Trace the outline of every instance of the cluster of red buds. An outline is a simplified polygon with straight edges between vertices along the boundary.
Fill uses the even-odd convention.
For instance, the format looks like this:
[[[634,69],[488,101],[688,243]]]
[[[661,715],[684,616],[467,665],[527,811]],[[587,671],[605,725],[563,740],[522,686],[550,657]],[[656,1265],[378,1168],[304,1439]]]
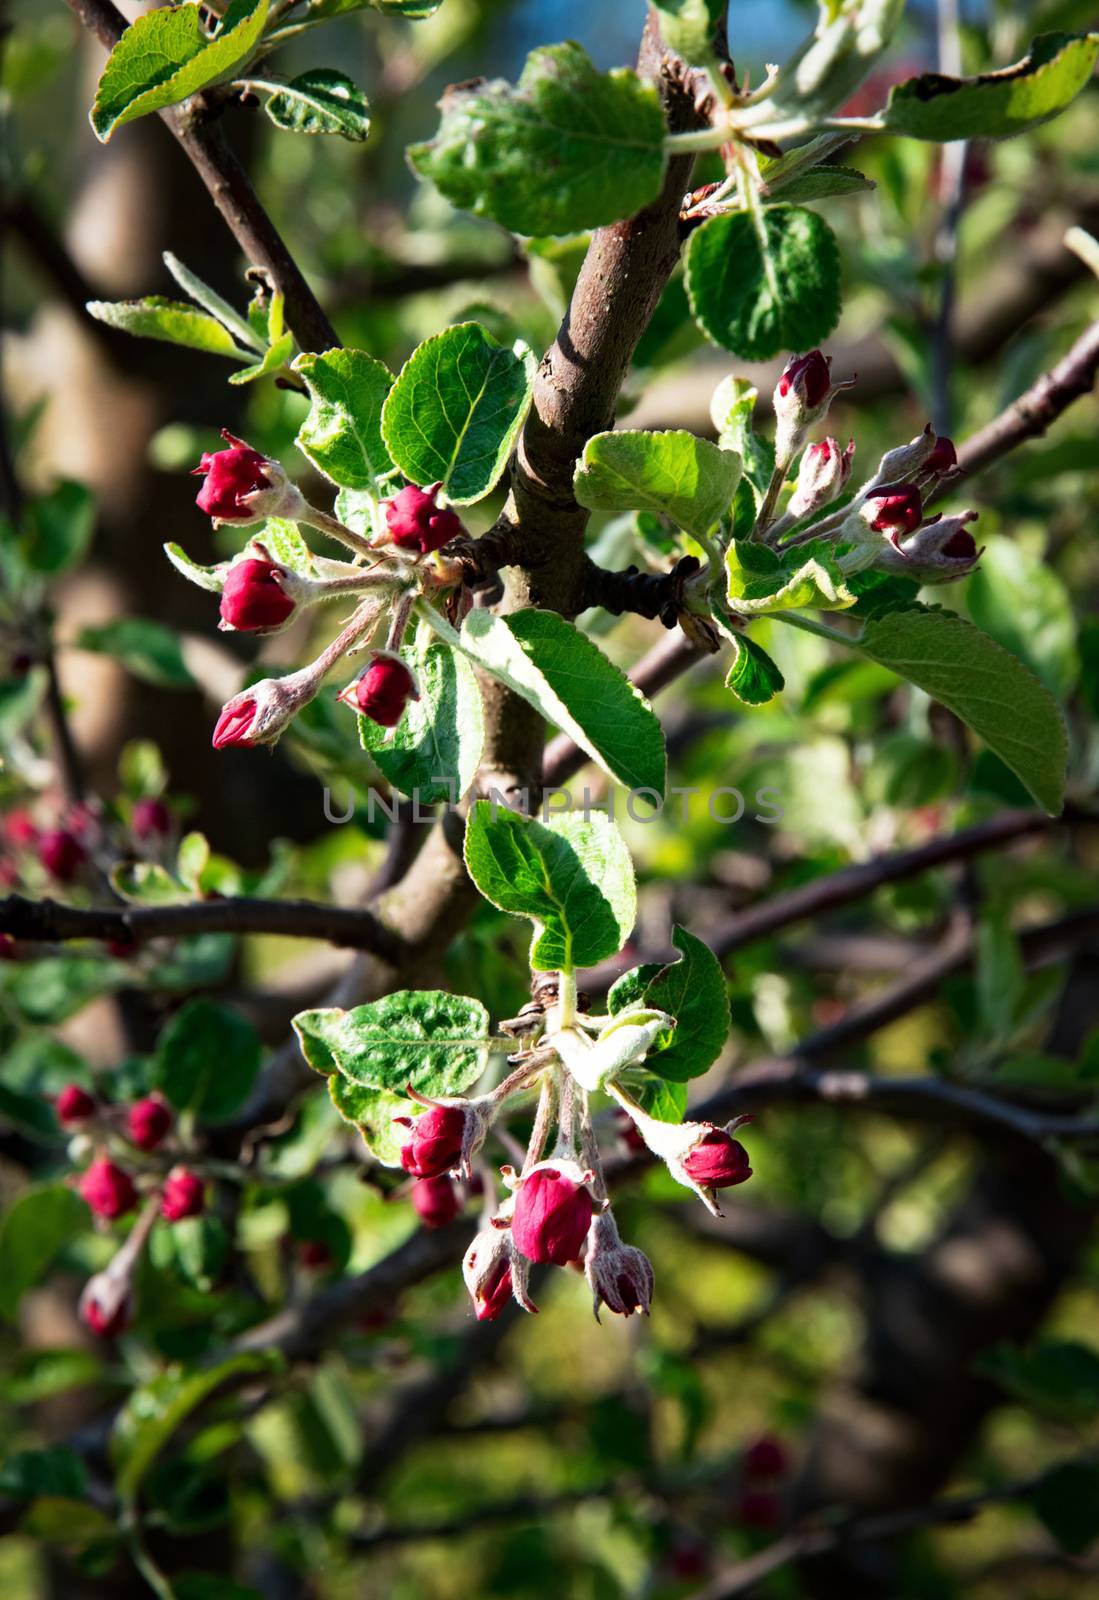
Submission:
[[[775,480],[756,532],[783,550],[812,539],[827,538],[850,548],[838,560],[847,575],[868,568],[911,578],[922,585],[948,582],[971,573],[981,554],[967,526],[977,518],[976,510],[927,517],[924,504],[929,494],[959,475],[956,449],[950,438],[936,435],[930,427],[907,444],[886,452],[874,473],[839,510],[824,518],[816,515],[846,493],[856,447],[852,439],[844,449],[832,436],[806,446],[809,429],[826,416],[835,394],[853,385],[854,379],[836,383],[831,378],[831,358],[816,350],[790,360],[776,385],[773,401],[777,424]],[[799,451],[801,456],[797,480],[782,515],[772,523],[769,519],[781,486]]]
[[[324,533],[352,549],[353,561],[335,561],[314,555],[311,576],[274,559],[261,539],[253,539],[239,557],[214,569],[214,582],[220,589],[220,629],[264,635],[284,630],[309,606],[347,596],[357,606],[349,625],[316,660],[296,673],[255,683],[225,703],[213,733],[214,748],[273,744],[303,706],[316,696],[326,675],[350,652],[368,651],[367,664],[336,698],[385,728],[394,728],[419,692],[414,675],[398,654],[419,585],[448,583],[445,568],[425,569],[422,563],[465,531],[456,511],[441,503],[442,483],[419,487],[410,483],[379,505],[376,530],[369,539],[309,503],[279,464],[225,431],[226,449],[204,454],[196,472],[205,478],[196,503],[217,524],[248,526],[270,518],[286,519]],[[373,642],[388,617],[390,625],[382,643]]]
[[[93,1333],[104,1338],[118,1335],[128,1327],[131,1315],[133,1276],[150,1232],[158,1218],[171,1225],[203,1214],[206,1204],[206,1183],[196,1171],[179,1160],[167,1165],[161,1153],[170,1147],[176,1123],[170,1107],[157,1094],[146,1096],[127,1105],[105,1104],[78,1083],[63,1087],[54,1099],[54,1110],[61,1127],[71,1135],[70,1157],[86,1164],[73,1186],[103,1227],[141,1211],[111,1263],[87,1282],[80,1301],[80,1316]]]

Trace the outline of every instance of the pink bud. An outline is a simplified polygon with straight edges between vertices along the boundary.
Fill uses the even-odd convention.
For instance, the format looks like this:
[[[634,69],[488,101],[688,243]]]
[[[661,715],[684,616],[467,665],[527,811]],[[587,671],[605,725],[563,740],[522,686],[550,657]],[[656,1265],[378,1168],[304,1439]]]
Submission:
[[[16,943],[14,937],[4,932],[0,937],[0,961],[13,961],[17,959]]]
[[[547,1161],[537,1165],[517,1183],[511,1234],[517,1249],[532,1262],[564,1266],[580,1257],[593,1213],[591,1195],[575,1162]]]
[[[135,802],[131,818],[131,829],[135,837],[142,842],[166,837],[171,832],[173,824],[172,814],[167,806],[160,800],[153,798],[143,798]]]
[[[447,1175],[420,1178],[413,1186],[410,1195],[413,1207],[424,1226],[430,1229],[441,1228],[456,1218],[462,1208],[456,1186]]]
[[[779,380],[776,393],[780,399],[785,400],[793,394],[805,409],[815,410],[823,403],[831,386],[831,358],[825,357],[818,348],[803,356],[794,358],[788,363]]]
[[[436,502],[442,483],[436,483],[425,490],[410,484],[385,503],[386,524],[391,541],[401,549],[415,550],[425,555],[437,550],[464,531],[460,519],[453,510],[439,508]]]
[[[162,1190],[160,1211],[163,1218],[170,1223],[201,1215],[205,1208],[205,1186],[199,1175],[184,1167],[180,1166],[173,1169],[166,1179]]]
[[[128,1285],[115,1279],[106,1271],[92,1277],[84,1288],[79,1304],[79,1314],[84,1323],[98,1338],[116,1337],[128,1328],[130,1317],[130,1299]]]
[[[91,1164],[82,1176],[76,1189],[95,1215],[106,1220],[114,1220],[134,1209],[138,1202],[137,1190],[131,1177],[108,1158],[99,1158]]]
[[[346,703],[354,704],[360,712],[383,727],[394,727],[400,720],[409,699],[419,700],[419,695],[412,675],[399,659],[392,655],[377,653],[372,663],[356,681],[341,693],[338,698]]]
[[[38,858],[44,869],[59,883],[71,883],[86,859],[85,848],[76,836],[64,827],[43,831],[38,840]]]
[[[595,1317],[598,1321],[601,1304],[614,1313],[627,1317],[635,1313],[648,1314],[654,1289],[654,1271],[643,1251],[623,1243],[609,1208],[594,1218],[589,1236],[585,1273],[593,1293]]]
[[[255,508],[248,497],[269,493],[272,487],[271,468],[281,475],[283,469],[224,429],[221,436],[229,443],[229,448],[210,453],[204,453],[193,475],[205,475],[205,481],[196,499],[197,506],[205,513],[220,522],[245,524],[257,521],[266,513]]]
[[[692,1182],[707,1190],[734,1186],[747,1180],[752,1174],[748,1154],[744,1146],[725,1131],[715,1126],[710,1126],[682,1163],[685,1172]]]
[[[463,1106],[436,1105],[410,1122],[412,1133],[411,1140],[401,1148],[401,1163],[405,1171],[418,1178],[436,1178],[459,1166],[466,1129],[467,1109]],[[405,1123],[409,1119],[394,1119]]]
[[[251,744],[248,734],[255,720],[257,707],[254,699],[244,696],[227,703],[217,721],[212,740],[213,748],[219,749],[230,746]]]
[[[937,436],[933,450],[922,465],[924,470],[937,476],[943,475],[957,466],[957,454],[953,441],[945,436]]]
[[[881,486],[869,495],[860,510],[860,516],[874,531],[883,532],[895,537],[914,532],[923,520],[923,506],[920,491],[915,485],[890,484]]]
[[[173,1116],[168,1106],[159,1098],[151,1096],[137,1101],[129,1108],[126,1121],[127,1134],[132,1143],[144,1151],[152,1151],[159,1147],[167,1136],[173,1125]]]
[[[223,627],[238,631],[265,632],[276,630],[286,622],[295,609],[296,601],[283,587],[285,570],[272,562],[256,559],[246,559],[236,563],[229,569],[221,595],[220,612]]]
[[[972,535],[963,527],[954,532],[941,549],[940,554],[952,560],[976,561],[978,553],[978,549]]]
[[[34,845],[38,838],[38,829],[28,811],[20,808],[10,811],[5,817],[3,823],[3,833],[8,844],[14,849],[23,849]]]
[[[95,1116],[97,1111],[97,1103],[91,1094],[78,1085],[70,1084],[60,1089],[55,1102],[55,1111],[61,1125],[66,1128],[77,1128]]]
[[[496,1320],[512,1297],[512,1273],[509,1259],[505,1254],[493,1267],[479,1295],[474,1301],[475,1315],[478,1321],[492,1321]]]
[[[841,448],[836,439],[830,437],[808,446],[802,457],[796,486],[787,509],[786,520],[796,521],[829,504],[841,494],[851,474],[855,449],[854,441],[850,440],[845,450]]]

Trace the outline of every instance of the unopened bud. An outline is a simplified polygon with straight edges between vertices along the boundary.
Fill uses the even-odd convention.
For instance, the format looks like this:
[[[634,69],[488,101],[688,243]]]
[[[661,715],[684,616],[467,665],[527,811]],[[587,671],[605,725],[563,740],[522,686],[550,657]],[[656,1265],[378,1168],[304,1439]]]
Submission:
[[[200,1176],[186,1167],[179,1166],[173,1169],[165,1180],[161,1196],[160,1215],[171,1224],[185,1219],[200,1216],[205,1208],[205,1186]]]
[[[102,1271],[89,1279],[80,1297],[78,1313],[82,1321],[99,1338],[115,1337],[126,1330],[130,1319],[130,1289],[128,1279],[124,1280],[108,1271]]]
[[[279,463],[264,456],[224,429],[222,435],[229,447],[213,453],[205,453],[193,474],[206,477],[196,500],[197,505],[217,523],[245,525],[271,517],[297,518],[305,508],[304,500]]]
[[[894,544],[887,544],[875,554],[873,565],[877,570],[908,577],[922,584],[933,584],[953,581],[970,573],[979,559],[980,551],[966,524],[977,520],[978,512],[970,510],[926,523],[909,537]]]
[[[292,591],[294,575],[289,569],[272,562],[248,557],[231,565],[221,594],[219,627],[223,631],[244,631],[265,634],[275,632],[287,624],[296,609],[297,600]]]
[[[442,1228],[455,1219],[461,1210],[461,1203],[456,1185],[450,1177],[446,1174],[421,1178],[412,1186],[411,1199],[413,1207],[424,1226],[430,1229]]]
[[[167,1136],[173,1126],[173,1115],[166,1103],[157,1096],[148,1096],[132,1104],[127,1112],[126,1129],[130,1141],[143,1151],[150,1152],[158,1148]]]
[[[452,509],[439,507],[437,503],[442,484],[438,482],[423,489],[411,484],[384,503],[388,539],[400,549],[417,551],[421,555],[430,554],[464,532],[463,526],[458,516]]]
[[[67,884],[73,881],[87,858],[87,852],[84,845],[74,832],[66,828],[56,828],[45,831],[39,835],[37,843],[38,860],[47,873],[59,883]]]
[[[794,358],[787,364],[774,391],[773,402],[777,425],[775,442],[776,460],[780,467],[788,466],[802,448],[809,428],[826,415],[834,395],[842,388],[850,387],[850,381],[835,385],[831,378],[831,358],[814,349],[806,355]]]
[[[654,1288],[653,1268],[647,1257],[638,1249],[623,1243],[609,1207],[594,1218],[590,1227],[584,1273],[593,1292],[594,1312],[598,1322],[601,1304],[612,1312],[627,1317],[635,1313],[648,1314]]]
[[[56,1096],[55,1109],[58,1120],[64,1129],[77,1129],[96,1116],[97,1104],[93,1096],[80,1086],[72,1084],[63,1087]]]
[[[336,698],[355,707],[358,711],[383,727],[393,727],[399,722],[409,701],[420,699],[415,681],[410,671],[396,655],[384,652],[375,652],[371,665]]]
[[[138,1204],[138,1195],[132,1177],[107,1158],[100,1158],[91,1164],[81,1178],[76,1189],[96,1216],[108,1221],[112,1221],[132,1211]]]
[[[557,1159],[538,1163],[516,1181],[511,1232],[516,1248],[531,1262],[564,1266],[580,1258],[594,1210],[589,1184],[590,1174],[582,1170],[576,1161]]]
[[[809,446],[802,456],[796,487],[787,507],[783,521],[798,521],[831,503],[842,493],[851,475],[855,446],[852,439],[844,450],[834,438],[830,437]]]

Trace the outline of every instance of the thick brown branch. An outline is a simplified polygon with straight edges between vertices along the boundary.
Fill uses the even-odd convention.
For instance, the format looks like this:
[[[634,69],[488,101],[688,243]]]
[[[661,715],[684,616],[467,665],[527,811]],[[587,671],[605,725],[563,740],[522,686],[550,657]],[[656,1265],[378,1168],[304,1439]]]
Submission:
[[[157,937],[183,937],[200,933],[262,933],[298,938],[326,939],[332,943],[367,951],[391,963],[406,955],[404,940],[371,910],[292,900],[235,898],[144,907],[79,908],[49,899],[35,902],[14,894],[0,902],[0,930],[24,942],[55,942],[80,939],[141,943]]]
[[[213,202],[252,266],[264,270],[273,288],[285,294],[287,322],[305,350],[322,351],[339,345],[339,338],[258,197],[248,175],[228,145],[219,126],[202,120],[207,109],[200,95],[180,107],[169,107],[159,114],[185,152],[211,196]],[[107,49],[111,49],[129,24],[111,0],[66,0],[72,10]]]

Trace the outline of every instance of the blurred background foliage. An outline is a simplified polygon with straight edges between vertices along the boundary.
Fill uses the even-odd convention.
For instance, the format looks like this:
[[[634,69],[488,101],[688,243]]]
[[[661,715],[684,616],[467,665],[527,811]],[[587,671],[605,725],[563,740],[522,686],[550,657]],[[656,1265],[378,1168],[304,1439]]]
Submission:
[[[179,1600],[313,1595],[317,1600],[672,1597],[703,1592],[713,1572],[773,1539],[811,1452],[851,1454],[836,1472],[857,1509],[875,1510],[876,1425],[911,1428],[912,1501],[940,1486],[992,1491],[1099,1443],[1094,1165],[1076,1154],[1041,1162],[929,1124],[796,1106],[768,1110],[749,1132],[755,1177],[718,1228],[657,1173],[633,1184],[621,1205],[623,1232],[652,1256],[659,1284],[650,1322],[594,1325],[584,1285],[563,1275],[545,1289],[538,1319],[475,1330],[454,1270],[423,1284],[263,1393],[249,1412],[229,1401],[174,1438],[145,1482],[149,1533],[178,1584]],[[127,128],[104,154],[84,114],[100,58],[59,0],[11,0],[5,54],[5,402],[38,538],[72,724],[111,827],[124,836],[136,798],[167,794],[179,826],[208,836],[198,891],[284,893],[359,902],[385,856],[385,816],[366,812],[372,770],[348,719],[318,700],[274,754],[208,750],[213,710],[249,670],[302,659],[308,623],[272,641],[216,637],[209,600],[170,571],[159,546],[177,540],[200,562],[238,548],[239,529],[210,535],[186,471],[225,425],[290,465],[304,398],[266,383],[230,390],[212,358],[119,340],[77,315],[83,298],[167,291],[166,248],[242,304],[240,263],[186,164],[156,123]],[[79,1333],[74,1290],[110,1253],[110,1238],[71,1226],[24,1269],[17,1211],[0,1231],[2,1588],[14,1600],[144,1592],[117,1562],[112,1528],[67,1456],[43,1493],[20,1453],[64,1445],[167,1359],[197,1358],[319,1281],[300,1246],[323,1243],[332,1273],[367,1269],[414,1229],[412,1211],[364,1172],[325,1097],[313,1095],[271,1146],[261,1181],[234,1186],[212,1218],[157,1233],[141,1287],[140,1338],[105,1356]],[[447,0],[427,23],[356,14],[287,48],[284,71],[337,62],[367,89],[374,124],[367,145],[284,137],[246,109],[225,114],[231,137],[343,338],[397,367],[423,337],[467,316],[541,349],[554,337],[584,242],[513,240],[413,182],[402,151],[431,130],[444,84],[478,74],[516,77],[529,47],[575,36],[602,67],[632,59],[644,14],[640,0]],[[928,420],[960,439],[990,419],[1061,355],[1096,314],[1097,284],[1061,243],[1069,225],[1099,226],[1095,84],[1060,119],[1016,143],[971,148],[955,261],[943,258],[939,147],[876,137],[854,156],[876,190],[828,205],[844,253],[845,317],[830,347],[837,375],[860,374],[829,420],[866,463]],[[745,711],[705,665],[662,698],[676,785],[738,789],[746,811],[735,825],[713,820],[702,797],[652,823],[625,823],[643,886],[637,946],[662,948],[674,919],[719,938],[739,909],[872,853],[913,845],[1027,802],[1015,779],[922,695],[802,634],[764,624],[758,637],[783,668],[788,692],[763,710]],[[743,1063],[788,1052],[904,979],[964,914],[978,923],[978,958],[889,1025],[849,1043],[836,1065],[888,1075],[945,1074],[968,1085],[1026,1084],[1041,1105],[1086,1105],[1099,1075],[1095,958],[1027,966],[1015,933],[1096,905],[1096,835],[1065,826],[952,873],[930,873],[738,950],[727,966],[736,1031],[703,1094]],[[18,963],[0,977],[0,1184],[6,1206],[65,1175],[64,1146],[40,1094],[83,1080],[122,1100],[160,1083],[170,1019],[197,992],[219,1007],[212,1031],[239,1107],[260,1057],[351,959],[328,945],[212,935],[127,961],[95,949]],[[979,575],[942,598],[1025,659],[1067,708],[1075,806],[1095,791],[1099,689],[1097,410],[1094,397],[966,489],[986,551]],[[1009,1500],[961,1526],[916,1531],[885,1579],[779,1571],[758,1593],[1099,1596],[1099,1484],[1094,1469],[1043,1494]],[[641,345],[620,412],[639,426],[709,429],[709,395],[732,365],[770,389],[776,376],[704,347],[674,278]],[[1046,1259],[976,1356],[938,1324],[928,1279],[968,1270],[942,1240],[963,1256],[1021,1237]],[[445,980],[508,1017],[526,998],[522,931],[484,905],[447,954]],[[29,728],[43,685],[13,649],[0,683],[0,807],[59,803]],[[968,71],[1013,61],[1037,31],[1094,23],[1094,3],[993,3],[963,7],[962,47]],[[730,48],[741,78],[784,54],[815,8],[776,0],[732,0]],[[889,75],[936,64],[936,10],[910,3]],[[635,519],[594,519],[591,536],[612,566],[646,558],[646,529]],[[627,666],[653,641],[651,624],[591,617],[604,647]],[[763,1436],[780,1439],[787,1464],[776,1480],[754,1485],[744,1452]],[[918,1394],[886,1371],[919,1333]],[[1019,1204],[986,1236],[993,1174]],[[955,295],[949,368],[935,334],[945,291]],[[15,861],[24,892],[49,887],[32,860]],[[973,1405],[972,1428],[953,1439],[950,1410]],[[759,791],[777,792],[783,815],[773,824]]]

